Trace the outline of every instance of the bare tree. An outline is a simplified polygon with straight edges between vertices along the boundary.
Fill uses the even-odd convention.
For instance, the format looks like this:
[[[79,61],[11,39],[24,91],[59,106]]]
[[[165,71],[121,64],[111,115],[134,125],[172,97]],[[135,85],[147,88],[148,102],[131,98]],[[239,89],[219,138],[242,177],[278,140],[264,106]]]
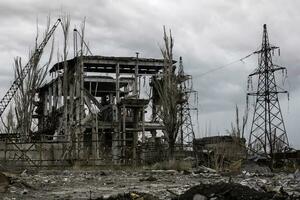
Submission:
[[[213,163],[214,167],[218,172],[223,170],[224,168],[224,161],[227,153],[226,143],[220,139],[218,138],[217,137],[215,141],[214,141],[216,144],[214,148],[213,149],[213,157],[212,155]]]
[[[239,109],[237,105],[236,104],[235,111],[236,109],[235,118],[236,118],[235,121],[237,123],[231,123],[231,130],[227,130],[227,133],[232,136],[233,142],[231,147],[234,149],[236,149],[231,152],[230,152],[232,159],[232,161],[236,161],[237,159],[241,159],[242,151],[246,149],[245,143],[243,142],[244,140],[244,136],[245,128],[247,123],[248,115],[248,110],[246,107],[244,115],[242,119],[242,124],[240,125]]]
[[[5,118],[5,120],[4,122],[2,115],[1,118],[1,123],[3,126],[1,128],[1,133],[15,133],[16,131],[16,122],[14,118],[14,113],[13,108],[14,107],[10,106],[9,110]]]
[[[231,130],[226,130],[226,131],[229,135],[234,136],[240,138],[240,137],[244,138],[244,134],[248,118],[248,109],[245,109],[245,111],[244,115],[242,119],[242,126],[240,126],[239,108],[236,104],[235,111],[236,109],[235,118],[235,124],[233,123],[231,123]]]
[[[178,86],[177,76],[175,72],[175,68],[173,65],[173,44],[174,46],[172,35],[170,30],[169,36],[167,35],[164,26],[164,47],[161,48],[161,52],[163,56],[164,60],[164,69],[162,78],[155,81],[154,83],[154,87],[157,92],[159,100],[158,115],[162,122],[165,128],[164,134],[168,142],[169,148],[169,158],[172,159],[174,158],[175,143],[178,135],[178,131],[181,124],[180,116],[179,115],[180,111],[180,107],[178,103],[182,97],[181,92]]]

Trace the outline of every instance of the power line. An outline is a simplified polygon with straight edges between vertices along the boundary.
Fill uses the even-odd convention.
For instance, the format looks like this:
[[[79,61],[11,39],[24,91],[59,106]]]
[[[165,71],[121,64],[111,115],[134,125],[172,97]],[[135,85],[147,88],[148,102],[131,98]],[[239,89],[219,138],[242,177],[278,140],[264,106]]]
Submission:
[[[236,60],[229,63],[216,68],[210,70],[198,75],[193,76],[193,78],[198,78],[206,75],[219,70],[226,68],[236,63],[241,61],[242,62],[247,58],[253,55],[256,52],[252,52],[252,53],[246,56]]]

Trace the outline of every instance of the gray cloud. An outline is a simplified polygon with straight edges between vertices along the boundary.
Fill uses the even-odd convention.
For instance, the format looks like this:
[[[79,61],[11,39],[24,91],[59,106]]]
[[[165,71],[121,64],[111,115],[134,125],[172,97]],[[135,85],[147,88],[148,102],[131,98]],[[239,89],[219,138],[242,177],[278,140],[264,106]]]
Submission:
[[[254,56],[242,62],[238,62],[228,67],[204,76],[198,76],[205,72],[233,61],[247,55],[258,48],[261,42],[263,23],[268,24],[270,39],[272,43],[281,47],[281,56],[273,59],[280,65],[287,66],[289,73],[289,85],[284,86],[291,91],[290,114],[286,115],[286,123],[289,136],[293,145],[300,147],[300,138],[297,134],[298,126],[296,120],[300,118],[298,103],[300,99],[300,58],[298,54],[300,46],[300,30],[297,26],[300,22],[300,15],[298,11],[300,2],[296,0],[285,1],[281,0],[266,1],[256,0],[249,1],[221,0],[204,1],[194,0],[187,1],[181,0],[153,0],[149,1],[129,0],[90,0],[85,2],[77,0],[58,0],[48,1],[28,0],[23,3],[16,0],[0,2],[0,21],[1,25],[0,34],[0,60],[1,72],[0,76],[1,88],[0,94],[4,93],[9,83],[13,79],[12,66],[14,56],[21,56],[25,63],[29,49],[33,45],[36,29],[36,19],[39,19],[40,29],[44,28],[47,15],[51,14],[53,20],[63,13],[69,13],[72,19],[72,29],[76,24],[77,28],[85,16],[86,18],[86,38],[94,54],[132,56],[137,51],[141,52],[141,56],[150,57],[161,57],[158,44],[162,42],[162,25],[171,28],[175,41],[174,49],[176,57],[183,56],[185,69],[187,73],[194,75],[194,87],[199,93],[200,115],[200,131],[211,120],[212,134],[223,133],[230,128],[230,124],[234,119],[234,107],[236,103],[242,108],[245,103],[247,76],[253,71],[257,64],[257,58]],[[283,109],[286,114],[287,108],[287,101],[282,98]],[[56,45],[61,39],[61,33],[56,33]],[[73,54],[70,47],[70,56]]]

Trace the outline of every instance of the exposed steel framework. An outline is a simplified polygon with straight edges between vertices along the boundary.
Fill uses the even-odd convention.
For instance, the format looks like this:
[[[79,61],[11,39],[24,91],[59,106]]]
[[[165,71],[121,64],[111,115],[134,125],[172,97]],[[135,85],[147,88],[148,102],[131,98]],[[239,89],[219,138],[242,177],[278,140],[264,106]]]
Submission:
[[[280,70],[284,72],[287,69],[272,63],[272,54],[276,48],[280,52],[278,47],[270,45],[266,25],[263,25],[263,32],[262,45],[260,50],[253,52],[259,55],[258,66],[253,73],[249,75],[249,80],[254,76],[258,76],[257,83],[257,90],[254,92],[248,92],[247,96],[255,96],[256,99],[249,141],[249,148],[253,154],[259,154],[272,157],[273,153],[283,152],[287,150],[289,146],[288,139],[282,114],[278,97],[278,93],[288,93],[276,85],[275,72]]]

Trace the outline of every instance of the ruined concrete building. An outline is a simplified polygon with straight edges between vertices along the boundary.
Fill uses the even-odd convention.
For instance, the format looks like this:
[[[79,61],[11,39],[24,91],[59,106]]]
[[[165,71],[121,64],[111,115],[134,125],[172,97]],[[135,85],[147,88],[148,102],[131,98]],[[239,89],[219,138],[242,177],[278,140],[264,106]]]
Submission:
[[[14,161],[26,162],[32,165],[64,165],[77,163],[95,165],[110,164],[133,164],[142,163],[159,155],[163,159],[165,145],[162,139],[156,138],[156,133],[162,131],[164,127],[157,119],[157,107],[155,101],[151,101],[154,91],[148,98],[141,98],[141,77],[147,77],[151,80],[162,72],[164,65],[164,59],[128,57],[82,56],[78,56],[64,62],[56,63],[50,70],[51,80],[37,91],[36,109],[33,117],[37,122],[38,129],[30,134],[25,142],[19,140],[18,134],[2,134],[1,157],[5,162]],[[150,92],[154,86],[148,83]]]
[[[55,64],[50,70],[54,79],[39,90],[40,101],[37,108],[38,128],[39,126],[38,136],[42,137],[41,140],[50,140],[67,141],[71,143],[69,156],[77,160],[86,159],[92,160],[102,158],[107,158],[117,162],[122,161],[137,161],[138,141],[139,135],[143,143],[145,139],[145,132],[161,130],[163,128],[158,122],[148,121],[145,120],[145,110],[150,100],[139,97],[139,76],[155,76],[163,69],[163,59],[155,59],[128,57],[83,56],[85,57],[76,57],[68,61]],[[65,78],[61,72],[66,68]]]

